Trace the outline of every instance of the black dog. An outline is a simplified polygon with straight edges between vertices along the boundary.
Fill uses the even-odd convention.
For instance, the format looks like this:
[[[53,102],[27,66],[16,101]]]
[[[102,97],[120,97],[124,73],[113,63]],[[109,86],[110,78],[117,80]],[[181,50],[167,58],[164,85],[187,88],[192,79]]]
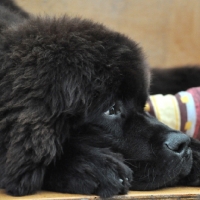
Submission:
[[[72,193],[97,194],[103,197],[126,193],[128,189],[141,190],[148,190],[180,184],[189,185],[199,185],[199,160],[200,144],[196,141],[181,133],[173,130],[158,121],[144,112],[144,106],[148,96],[150,81],[150,73],[141,51],[137,44],[121,34],[112,31],[101,25],[89,21],[76,18],[72,19],[65,17],[58,19],[30,17],[27,13],[21,10],[11,1],[1,0],[0,13],[0,127],[0,185],[9,194],[19,196],[33,193],[41,189]],[[200,84],[198,78],[194,84]],[[160,83],[152,82],[153,86]]]

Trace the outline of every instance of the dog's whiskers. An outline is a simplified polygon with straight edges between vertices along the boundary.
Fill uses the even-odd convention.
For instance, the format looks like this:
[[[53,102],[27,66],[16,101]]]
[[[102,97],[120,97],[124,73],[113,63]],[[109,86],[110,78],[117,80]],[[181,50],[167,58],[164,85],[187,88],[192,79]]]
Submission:
[[[138,168],[139,167],[130,162],[128,162],[130,160],[131,161],[132,159],[126,159],[124,161],[125,164],[128,164],[130,166],[134,167],[134,168]],[[128,161],[127,160],[128,160]]]
[[[154,151],[153,149],[152,142],[151,145],[150,144],[152,152],[155,157],[157,157],[157,156]]]

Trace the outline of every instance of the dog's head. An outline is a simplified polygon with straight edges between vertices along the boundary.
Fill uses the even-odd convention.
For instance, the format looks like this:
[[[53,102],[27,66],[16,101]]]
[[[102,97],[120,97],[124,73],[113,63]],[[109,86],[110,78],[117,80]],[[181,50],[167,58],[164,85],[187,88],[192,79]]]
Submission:
[[[191,171],[192,160],[191,151],[189,147],[190,140],[189,137],[166,126],[147,114],[144,110],[145,103],[148,97],[150,81],[150,73],[141,50],[136,43],[121,34],[109,30],[101,25],[78,19],[72,19],[65,18],[58,20],[45,20],[35,19],[29,22],[29,25],[18,26],[17,30],[11,34],[5,34],[8,39],[17,53],[12,55],[12,59],[8,62],[22,63],[26,66],[36,66],[33,71],[26,71],[23,73],[35,73],[36,78],[35,87],[39,91],[41,86],[45,87],[48,82],[47,94],[40,94],[45,96],[44,101],[53,117],[55,126],[57,130],[63,133],[63,142],[66,136],[76,138],[90,145],[98,147],[108,147],[114,151],[122,154],[124,158],[124,162],[133,170],[133,176],[132,189],[146,190],[174,184],[178,181],[180,177],[187,175]],[[5,39],[4,44],[5,48],[7,39]],[[8,52],[12,50],[10,49],[4,49]],[[24,52],[31,52],[28,54]]]
[[[91,70],[93,72],[92,79],[85,83],[81,83],[86,89],[80,91],[90,91],[88,98],[88,103],[84,110],[84,117],[75,124],[74,129],[80,139],[91,145],[102,147],[109,147],[114,151],[122,154],[126,163],[133,171],[133,176],[132,189],[143,190],[148,190],[177,184],[179,180],[190,172],[192,165],[192,154],[189,146],[190,142],[190,138],[184,134],[171,129],[148,114],[144,110],[145,103],[148,97],[148,93],[150,84],[150,72],[140,49],[137,44],[121,34],[110,32],[103,28],[88,40],[93,42],[92,47],[97,43],[96,52],[91,54],[96,57],[89,63],[85,64],[85,74]],[[86,52],[90,52],[90,43]],[[88,70],[88,64],[91,68]],[[98,51],[98,56],[95,55]]]

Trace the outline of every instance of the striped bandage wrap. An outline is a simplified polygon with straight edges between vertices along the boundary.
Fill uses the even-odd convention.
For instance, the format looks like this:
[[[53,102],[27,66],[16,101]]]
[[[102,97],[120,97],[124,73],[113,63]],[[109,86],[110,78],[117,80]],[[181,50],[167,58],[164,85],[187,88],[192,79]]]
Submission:
[[[176,130],[179,130],[187,134],[192,137],[197,138],[195,139],[200,139],[200,87],[195,87],[197,88],[192,88],[186,91],[184,91],[180,92],[175,95],[160,95],[162,94],[155,95],[151,95],[145,107],[145,111],[149,112],[150,114],[154,116],[160,121],[172,128]]]

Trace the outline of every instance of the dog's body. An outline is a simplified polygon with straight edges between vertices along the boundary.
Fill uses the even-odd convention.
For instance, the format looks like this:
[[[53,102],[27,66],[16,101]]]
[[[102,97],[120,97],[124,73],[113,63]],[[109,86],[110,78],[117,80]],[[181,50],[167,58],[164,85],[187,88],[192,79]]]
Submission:
[[[0,101],[0,186],[6,189],[7,193],[14,195],[25,195],[44,189],[74,193],[97,194],[103,197],[126,193],[128,189],[147,190],[179,184],[199,185],[199,160],[200,144],[196,141],[181,133],[169,128],[144,112],[144,106],[147,99],[150,81],[149,69],[137,44],[119,33],[113,32],[101,25],[77,18],[73,19],[66,17],[60,19],[40,18],[29,17],[27,13],[21,10],[10,1],[0,1]]]

